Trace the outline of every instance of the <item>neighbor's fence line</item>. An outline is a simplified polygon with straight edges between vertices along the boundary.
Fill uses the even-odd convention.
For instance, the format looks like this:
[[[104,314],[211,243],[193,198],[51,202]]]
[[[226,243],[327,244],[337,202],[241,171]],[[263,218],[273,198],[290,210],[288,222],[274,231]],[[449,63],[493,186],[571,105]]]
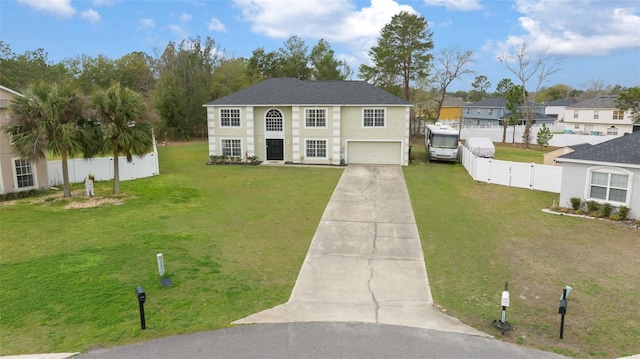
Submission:
[[[89,174],[94,175],[96,181],[114,180],[113,172],[114,168],[113,157],[105,157],[103,158],[81,159],[68,159],[68,170],[70,183],[82,183]],[[119,156],[119,177],[121,181],[133,180],[137,178],[143,178],[153,176],[159,174],[159,166],[157,149],[154,145],[154,151],[143,156],[134,156],[131,163],[127,162],[126,156]],[[47,161],[47,169],[49,186],[57,186],[63,184],[62,167],[62,160],[54,160],[52,161]]]
[[[549,142],[548,146],[559,147],[569,146],[586,143],[593,145],[601,143],[622,136],[620,135],[594,135],[564,134],[555,133]],[[489,137],[494,143],[502,143],[503,127],[492,126],[486,126],[482,127],[474,126],[476,127],[465,126],[460,132],[460,138],[465,140],[471,137]],[[515,129],[515,143],[522,143],[522,138],[524,131],[524,126],[518,125]],[[539,130],[542,126],[534,126],[531,130],[531,146],[539,146],[535,142]],[[507,130],[505,139],[506,143],[513,143],[514,138],[513,131],[513,126],[509,126]],[[557,125],[548,126],[552,132],[560,132],[564,130],[564,126]]]
[[[556,166],[542,165],[531,163],[525,163],[506,161],[477,157],[472,154],[467,148],[460,146],[462,153],[462,164],[474,180],[489,183],[502,185],[512,187],[524,188],[549,192],[560,193],[562,173],[562,166]]]

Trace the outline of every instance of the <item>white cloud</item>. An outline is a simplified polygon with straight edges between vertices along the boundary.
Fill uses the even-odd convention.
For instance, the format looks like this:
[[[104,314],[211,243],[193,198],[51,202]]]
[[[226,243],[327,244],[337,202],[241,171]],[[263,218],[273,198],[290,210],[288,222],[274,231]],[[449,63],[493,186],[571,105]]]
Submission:
[[[224,24],[214,17],[212,17],[210,21],[208,23],[208,29],[212,31],[227,32],[227,30]]]
[[[192,20],[192,15],[187,13],[182,13],[180,16],[180,21],[183,22],[188,22]]]
[[[174,34],[178,39],[178,41],[180,41],[187,38],[188,36],[188,32],[178,25],[172,24],[173,25],[169,25],[169,28]]]
[[[18,0],[18,2],[28,6],[38,11],[48,12],[61,17],[71,17],[75,15],[76,11],[71,5],[71,0],[49,0],[45,1],[41,0]]]
[[[142,18],[144,19],[139,19],[138,23],[139,23],[138,27],[137,28],[138,30],[146,28],[154,28],[155,26],[155,20],[147,18]]]
[[[480,4],[478,0],[424,0],[424,3],[429,6],[444,6],[448,10],[470,11],[481,10],[483,9],[482,5]]]
[[[402,5],[394,0],[371,0],[369,6],[358,9],[351,0],[310,0],[306,1],[288,0],[234,0],[235,5],[242,11],[242,16],[245,21],[251,23],[251,28],[253,32],[275,38],[285,39],[295,34],[306,40],[317,40],[322,38],[328,41],[331,45],[340,44],[348,45],[349,51],[360,59],[359,63],[369,61],[367,53],[376,42],[381,30],[391,19],[394,15],[402,11],[417,13],[410,5]],[[306,41],[312,46],[312,42]]]
[[[518,0],[515,9],[524,15],[519,18],[520,25],[525,32],[522,36],[511,36],[499,44],[501,51],[508,51],[519,43],[526,42],[531,48],[548,49],[549,54],[560,55],[608,55],[618,50],[633,48],[640,48],[640,16],[637,8],[632,7],[629,1],[594,0],[586,2],[582,1],[530,0]]]
[[[89,10],[84,11],[81,13],[81,17],[86,20],[93,24],[96,24],[100,22],[101,18],[100,14],[94,10],[93,9],[89,9]]]

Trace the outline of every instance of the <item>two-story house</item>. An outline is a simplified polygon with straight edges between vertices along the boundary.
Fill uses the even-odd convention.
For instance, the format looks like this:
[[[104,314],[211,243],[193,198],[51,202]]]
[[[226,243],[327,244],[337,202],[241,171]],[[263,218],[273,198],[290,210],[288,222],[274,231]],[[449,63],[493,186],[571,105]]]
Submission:
[[[465,126],[502,126],[504,120],[509,117],[510,112],[507,108],[507,100],[503,98],[499,97],[497,98],[489,98],[463,106],[462,110],[463,122]],[[551,125],[556,121],[556,117],[545,115],[545,107],[540,104],[529,102],[528,105],[533,111],[533,120],[535,125],[543,125],[541,124]],[[525,120],[523,117],[518,124],[524,124]]]
[[[9,106],[12,99],[16,96],[24,96],[18,92],[0,85],[0,194],[23,191],[42,188],[48,188],[47,169],[47,164],[45,159],[35,162],[23,159],[15,155],[7,137],[3,129],[10,121]]]
[[[618,97],[614,95],[604,95],[579,102],[566,107],[564,119],[565,125],[565,132],[571,131],[572,133],[598,135],[620,135],[633,132],[633,120],[630,112],[622,111],[616,108],[615,99]]]
[[[231,94],[206,103],[208,127],[209,156],[257,157],[261,161],[289,163],[325,164],[388,164],[409,165],[409,127],[411,103],[363,81],[304,81],[293,78],[272,78]]]

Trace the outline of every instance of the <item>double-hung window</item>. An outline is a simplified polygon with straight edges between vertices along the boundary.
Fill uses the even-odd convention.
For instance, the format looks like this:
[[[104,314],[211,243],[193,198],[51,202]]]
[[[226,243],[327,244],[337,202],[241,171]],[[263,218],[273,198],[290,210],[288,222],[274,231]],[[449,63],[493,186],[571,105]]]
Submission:
[[[594,110],[593,120],[594,119],[599,119],[599,110]]]
[[[220,127],[240,127],[240,109],[220,109]]]
[[[305,127],[326,127],[326,109],[305,109]]]
[[[613,113],[613,120],[623,120],[624,118],[624,111],[614,110]]]
[[[20,189],[24,188],[33,187],[34,185],[34,178],[32,165],[29,161],[21,159],[14,160],[17,187]]]
[[[240,139],[222,139],[221,141],[222,155],[227,156],[242,157],[242,145]]]
[[[600,169],[591,171],[589,193],[589,198],[597,200],[601,200],[611,202],[627,203],[627,195],[629,191],[630,175],[628,174],[613,170]]]
[[[385,127],[385,109],[363,109],[363,127]]]
[[[306,140],[306,158],[327,158],[327,140]]]
[[[575,119],[576,119],[580,116],[577,114],[579,114],[578,110],[574,110],[573,117]]]

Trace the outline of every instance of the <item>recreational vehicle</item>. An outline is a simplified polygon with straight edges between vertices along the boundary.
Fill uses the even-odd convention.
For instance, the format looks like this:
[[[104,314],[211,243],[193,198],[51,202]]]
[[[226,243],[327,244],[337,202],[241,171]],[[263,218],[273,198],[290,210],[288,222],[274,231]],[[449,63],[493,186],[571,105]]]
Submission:
[[[425,144],[428,160],[449,161],[457,162],[458,158],[459,131],[449,126],[437,123],[434,125],[426,125]]]

